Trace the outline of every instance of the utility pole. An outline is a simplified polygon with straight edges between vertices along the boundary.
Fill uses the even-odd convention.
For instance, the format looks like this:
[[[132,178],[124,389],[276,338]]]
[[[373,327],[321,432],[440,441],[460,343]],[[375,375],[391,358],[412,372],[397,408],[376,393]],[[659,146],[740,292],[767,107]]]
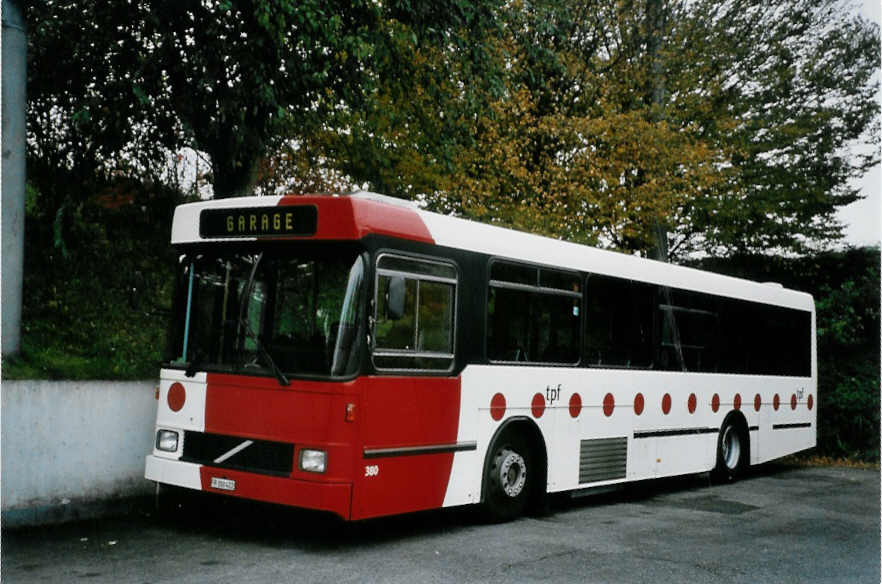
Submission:
[[[0,319],[2,323],[2,356],[13,355],[20,351],[24,239],[26,166],[25,167],[26,133],[27,36],[22,3],[17,0],[2,0],[2,186],[2,242],[0,272]]]

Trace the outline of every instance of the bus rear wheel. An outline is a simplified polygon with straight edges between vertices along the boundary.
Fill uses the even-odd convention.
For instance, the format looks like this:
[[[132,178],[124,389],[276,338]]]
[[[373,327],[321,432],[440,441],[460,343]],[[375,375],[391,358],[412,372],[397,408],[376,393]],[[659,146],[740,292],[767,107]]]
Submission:
[[[747,462],[748,454],[748,443],[743,428],[732,419],[727,419],[724,423],[719,434],[717,452],[717,462],[713,474],[717,481],[724,482],[732,482],[741,475]]]
[[[485,470],[484,483],[485,487],[484,510],[489,519],[496,522],[509,521],[523,514],[527,506],[538,475],[535,454],[526,441],[511,432],[506,432],[495,441],[488,453],[488,463]]]

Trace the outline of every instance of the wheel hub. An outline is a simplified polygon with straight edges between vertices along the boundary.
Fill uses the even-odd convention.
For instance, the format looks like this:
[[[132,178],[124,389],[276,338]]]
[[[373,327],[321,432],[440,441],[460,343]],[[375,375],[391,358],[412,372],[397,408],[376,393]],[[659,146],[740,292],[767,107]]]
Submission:
[[[725,430],[721,444],[723,461],[730,470],[734,470],[739,465],[741,444],[737,431],[733,426],[729,426]]]
[[[516,498],[523,491],[526,481],[526,464],[523,457],[518,453],[505,449],[502,453],[502,460],[499,466],[499,484],[508,497]]]

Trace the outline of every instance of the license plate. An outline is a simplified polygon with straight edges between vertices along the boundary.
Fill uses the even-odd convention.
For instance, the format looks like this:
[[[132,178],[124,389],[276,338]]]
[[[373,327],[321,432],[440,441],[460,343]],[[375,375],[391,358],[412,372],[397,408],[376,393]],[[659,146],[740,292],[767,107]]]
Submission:
[[[231,491],[235,490],[236,485],[235,480],[221,478],[215,477],[211,477],[211,487],[217,489]]]

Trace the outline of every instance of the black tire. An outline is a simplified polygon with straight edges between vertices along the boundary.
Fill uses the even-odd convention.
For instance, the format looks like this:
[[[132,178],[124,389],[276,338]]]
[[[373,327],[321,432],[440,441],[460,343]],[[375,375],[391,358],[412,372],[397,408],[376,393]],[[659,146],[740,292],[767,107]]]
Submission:
[[[488,452],[488,457],[484,477],[484,510],[489,520],[496,522],[509,521],[523,514],[526,509],[540,473],[535,453],[526,440],[510,431],[505,432],[496,439]]]
[[[714,479],[719,482],[732,482],[741,476],[749,460],[749,440],[742,425],[737,423],[734,419],[728,418],[722,426],[718,437],[716,466],[713,472]]]

